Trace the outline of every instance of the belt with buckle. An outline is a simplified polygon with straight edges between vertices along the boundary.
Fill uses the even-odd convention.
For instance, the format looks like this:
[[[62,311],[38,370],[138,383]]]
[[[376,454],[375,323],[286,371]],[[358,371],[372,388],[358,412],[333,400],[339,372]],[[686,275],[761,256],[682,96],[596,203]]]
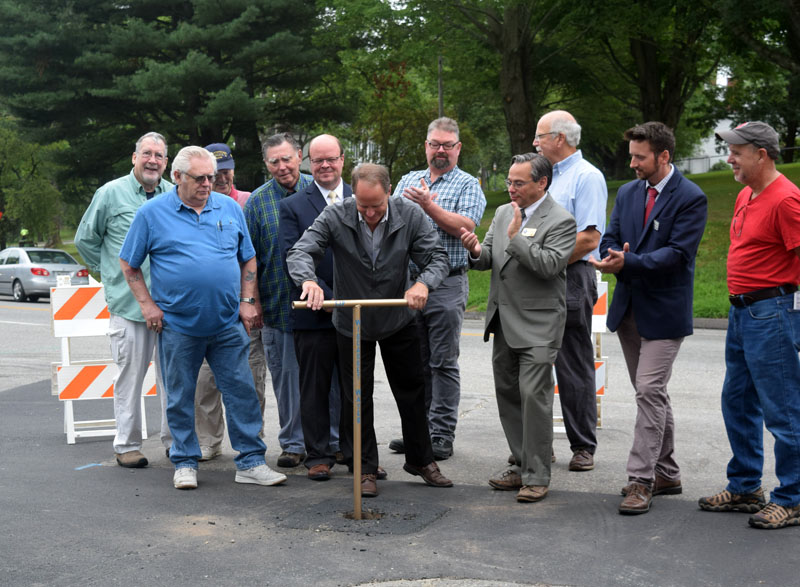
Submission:
[[[794,293],[798,289],[797,285],[789,284],[785,284],[780,286],[762,289],[735,295],[729,295],[730,304],[736,307],[745,307],[759,301]]]

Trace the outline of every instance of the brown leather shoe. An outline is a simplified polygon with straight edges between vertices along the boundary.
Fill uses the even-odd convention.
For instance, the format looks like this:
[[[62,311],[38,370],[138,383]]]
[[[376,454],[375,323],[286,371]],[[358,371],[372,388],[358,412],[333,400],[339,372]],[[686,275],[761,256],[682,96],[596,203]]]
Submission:
[[[581,449],[574,452],[573,456],[569,463],[568,468],[571,471],[588,471],[594,469],[593,455],[586,450]]]
[[[518,502],[526,502],[531,503],[540,501],[546,497],[548,490],[548,486],[533,486],[524,485],[520,489],[516,497]]]
[[[633,482],[628,485],[628,493],[622,501],[619,507],[619,513],[625,515],[634,515],[646,513],[649,511],[652,500],[652,491],[644,485],[639,483]]]
[[[669,480],[656,474],[655,481],[653,487],[652,494],[653,496],[662,495],[674,495],[682,493],[682,485],[680,480]],[[629,485],[627,485],[621,489],[621,495],[627,495]]]
[[[142,468],[148,466],[148,461],[144,455],[138,450],[121,453],[115,453],[116,459],[118,465],[127,468]]]
[[[330,479],[330,468],[327,464],[321,463],[311,467],[308,471],[308,478],[317,481],[324,481]]]
[[[423,467],[419,467],[405,463],[403,466],[404,470],[412,475],[421,476],[427,485],[435,487],[452,487],[453,483],[442,474],[436,462],[434,461]]]
[[[492,478],[489,481],[489,485],[495,489],[507,491],[516,490],[520,489],[522,486],[521,476],[517,473],[509,469],[503,473],[500,477]]]
[[[361,474],[361,493],[362,497],[376,497],[378,494],[376,474]]]

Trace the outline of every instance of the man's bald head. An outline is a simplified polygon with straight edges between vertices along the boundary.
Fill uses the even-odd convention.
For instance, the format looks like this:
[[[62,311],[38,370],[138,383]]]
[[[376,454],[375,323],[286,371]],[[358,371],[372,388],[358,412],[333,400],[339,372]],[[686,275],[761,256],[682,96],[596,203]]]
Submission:
[[[581,128],[574,117],[569,112],[562,110],[555,110],[547,113],[540,118],[537,124],[536,133],[533,146],[553,164],[557,163],[575,153],[580,140]]]

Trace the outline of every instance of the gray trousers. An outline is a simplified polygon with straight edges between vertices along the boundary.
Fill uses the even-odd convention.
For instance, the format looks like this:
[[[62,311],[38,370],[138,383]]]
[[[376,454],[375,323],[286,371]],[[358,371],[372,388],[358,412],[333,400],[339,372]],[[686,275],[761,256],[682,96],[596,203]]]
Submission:
[[[633,442],[627,465],[628,480],[646,484],[651,487],[656,475],[671,480],[680,480],[680,471],[674,456],[674,420],[667,385],[672,373],[672,366],[684,338],[648,340],[639,336],[633,313],[630,309],[618,327],[617,333],[635,393],[637,408]]]
[[[204,360],[200,368],[197,381],[195,396],[195,427],[198,439],[199,445],[215,448],[219,447],[224,439],[225,423],[221,395],[216,385],[214,376],[208,363]],[[254,329],[250,333],[249,364],[252,373],[263,418],[265,406],[266,361],[261,341],[260,330]],[[264,433],[263,426],[259,436],[263,439]]]
[[[428,414],[430,439],[439,438],[453,442],[458,418],[458,410],[460,399],[460,372],[458,362],[460,351],[460,338],[469,287],[468,277],[465,273],[446,277],[440,286],[430,292],[425,308],[416,314],[416,323],[419,334],[424,370],[426,407]]]
[[[141,400],[143,381],[149,366],[150,360],[154,361],[157,391],[161,407],[161,440],[164,447],[169,449],[172,441],[166,419],[166,395],[161,374],[159,355],[156,349],[157,335],[143,322],[132,321],[115,314],[111,314],[108,333],[112,357],[118,368],[118,374],[114,381],[114,406],[116,425],[116,433],[113,443],[115,453],[121,454],[142,449]]]
[[[594,268],[586,262],[578,261],[567,266],[567,316],[563,340],[555,362],[555,367],[563,418],[571,450],[574,452],[583,449],[594,455],[597,445],[596,434],[597,412],[595,380],[594,351],[591,338],[591,326],[593,307],[597,300],[596,274]]]
[[[523,485],[549,486],[551,474],[551,457],[553,434],[552,420],[553,416],[554,384],[552,373],[552,364],[557,350],[546,347],[535,347],[514,349],[508,346],[502,332],[499,319],[495,319],[492,359],[496,394],[500,419],[511,452],[516,462],[511,468],[521,475]]]

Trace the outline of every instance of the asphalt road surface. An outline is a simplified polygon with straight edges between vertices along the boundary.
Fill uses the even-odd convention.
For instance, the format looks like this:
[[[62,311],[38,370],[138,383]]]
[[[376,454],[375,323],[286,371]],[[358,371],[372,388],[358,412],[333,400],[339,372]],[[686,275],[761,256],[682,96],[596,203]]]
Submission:
[[[127,470],[114,465],[111,439],[81,439],[69,446],[63,431],[63,405],[51,394],[50,363],[60,360],[61,342],[52,337],[48,301],[20,304],[0,296],[0,585],[197,585],[507,585],[796,585],[796,560],[800,547],[800,527],[765,532],[748,528],[746,515],[699,512],[696,498],[723,489],[729,450],[718,402],[723,376],[724,330],[700,330],[684,341],[670,386],[677,429],[677,458],[682,467],[683,495],[656,498],[650,514],[620,517],[617,512],[635,413],[633,395],[615,335],[604,335],[604,351],[609,363],[595,471],[568,473],[569,447],[564,434],[556,434],[551,494],[539,504],[517,504],[513,493],[491,490],[485,481],[503,469],[508,452],[497,415],[490,361],[490,343],[483,343],[481,322],[467,320],[461,341],[462,395],[454,456],[439,465],[456,484],[452,489],[429,488],[402,470],[403,457],[388,450],[387,443],[400,434],[399,420],[383,372],[376,373],[376,428],[381,459],[390,479],[379,483],[380,496],[362,502],[378,519],[355,521],[345,517],[352,509],[352,478],[339,466],[328,483],[308,481],[303,467],[291,470],[285,486],[265,488],[234,483],[233,450],[226,444],[222,457],[200,466],[198,490],[181,492],[172,488],[172,469],[157,438],[160,418],[157,399],[147,399],[149,437],[143,449],[152,464],[144,470]],[[110,356],[105,337],[72,341],[72,358],[97,359]],[[279,453],[274,396],[267,389],[267,461],[273,467]],[[110,399],[75,403],[78,419],[111,417]],[[774,461],[768,444],[763,486],[774,487]]]

